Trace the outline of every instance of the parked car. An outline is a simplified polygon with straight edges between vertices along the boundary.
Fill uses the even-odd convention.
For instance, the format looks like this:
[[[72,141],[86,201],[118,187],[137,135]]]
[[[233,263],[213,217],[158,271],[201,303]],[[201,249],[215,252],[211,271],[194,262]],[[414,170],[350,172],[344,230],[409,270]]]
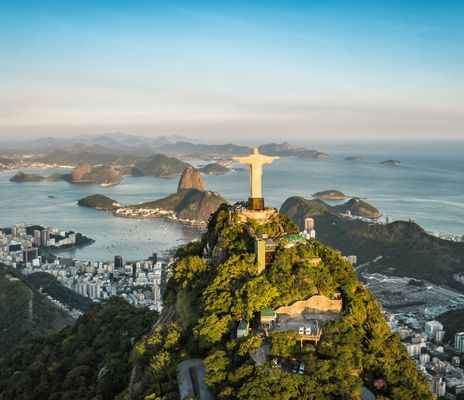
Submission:
[[[298,331],[300,335],[303,335],[304,333],[304,326],[300,326],[299,329],[299,331]]]
[[[302,362],[299,367],[298,373],[302,375],[304,374],[305,366]]]
[[[306,327],[305,330],[305,335],[310,335],[311,333],[311,327]]]

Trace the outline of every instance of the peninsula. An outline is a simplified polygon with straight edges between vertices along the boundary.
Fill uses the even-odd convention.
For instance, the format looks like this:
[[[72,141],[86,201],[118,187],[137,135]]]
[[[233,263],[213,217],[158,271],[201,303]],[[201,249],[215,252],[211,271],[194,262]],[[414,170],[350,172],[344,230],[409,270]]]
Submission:
[[[182,223],[195,226],[205,226],[211,214],[215,212],[220,205],[227,202],[220,194],[206,190],[200,171],[189,165],[184,170],[180,178],[177,192],[170,195],[164,198],[134,205],[124,206],[119,202],[108,197],[98,194],[89,196],[78,201],[79,206],[94,208],[100,210],[113,211],[114,216],[128,218],[153,218],[164,217],[169,221]]]

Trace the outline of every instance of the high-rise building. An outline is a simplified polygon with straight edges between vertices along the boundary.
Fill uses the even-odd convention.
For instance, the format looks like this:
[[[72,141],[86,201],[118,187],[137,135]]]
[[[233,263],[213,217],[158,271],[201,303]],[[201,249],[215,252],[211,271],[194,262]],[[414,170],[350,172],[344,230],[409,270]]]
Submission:
[[[421,344],[417,343],[418,344],[407,344],[406,347],[408,354],[412,357],[419,355],[420,355],[421,351]]]
[[[115,270],[122,270],[123,266],[123,259],[122,257],[117,255],[116,257],[115,255],[114,262]]]
[[[48,242],[50,239],[50,231],[46,228],[42,230],[41,234],[41,238],[42,246],[48,246]]]
[[[439,322],[434,320],[432,321],[427,321],[425,324],[425,333],[430,337],[435,338],[438,331],[442,331],[443,329],[443,325]]]
[[[89,297],[93,299],[97,299],[101,297],[101,288],[100,284],[91,282],[89,286]]]
[[[393,218],[390,216],[386,216],[385,221],[386,224],[392,223],[393,222]]]
[[[134,280],[135,281],[137,277],[137,263],[132,263],[132,276]]]
[[[421,353],[420,356],[420,361],[422,365],[425,365],[429,363],[430,361],[430,355],[427,353]]]
[[[444,339],[445,333],[445,331],[444,330],[440,330],[436,332],[435,336],[435,340],[436,342],[440,342]]]
[[[444,382],[441,376],[437,375],[433,376],[432,375],[430,382],[429,381],[429,386],[433,394],[437,396],[437,397],[441,397],[445,395],[446,391],[446,382]]]
[[[33,236],[34,234],[34,240],[36,245],[39,246],[41,245],[41,231],[39,230],[34,230]]]
[[[315,229],[315,223],[313,218],[306,218],[304,222],[304,229],[309,233],[310,231]]]
[[[455,346],[456,350],[460,352],[464,352],[464,332],[459,332],[455,334]]]

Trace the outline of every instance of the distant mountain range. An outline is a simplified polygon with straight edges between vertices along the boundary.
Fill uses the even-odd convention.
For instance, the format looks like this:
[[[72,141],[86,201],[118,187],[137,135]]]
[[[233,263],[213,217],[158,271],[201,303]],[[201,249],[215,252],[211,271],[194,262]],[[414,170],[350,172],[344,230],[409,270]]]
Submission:
[[[252,147],[230,143],[224,144],[207,144],[197,140],[193,143],[190,139],[180,136],[162,136],[151,138],[138,135],[131,135],[120,133],[107,133],[109,134],[79,136],[66,138],[45,138],[28,141],[2,142],[2,148],[5,152],[39,152],[48,154],[41,161],[48,162],[53,161],[59,163],[58,159],[70,162],[86,161],[93,163],[88,160],[98,154],[99,163],[107,163],[116,159],[123,159],[138,157],[147,157],[158,153],[179,156],[185,156],[189,155],[196,156],[224,156],[241,155],[251,153]],[[270,143],[259,146],[260,152],[270,155],[285,156],[293,156],[305,158],[328,158],[328,154],[315,150],[303,148],[295,148],[287,142],[279,143]],[[85,155],[86,160],[75,160],[80,154]]]

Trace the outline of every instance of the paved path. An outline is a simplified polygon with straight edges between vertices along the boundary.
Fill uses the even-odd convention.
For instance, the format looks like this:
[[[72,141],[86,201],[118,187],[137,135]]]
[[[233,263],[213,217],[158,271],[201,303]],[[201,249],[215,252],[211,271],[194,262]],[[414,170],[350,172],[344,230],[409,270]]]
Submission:
[[[197,378],[196,385],[198,387],[200,400],[214,400],[213,395],[209,391],[204,381],[206,373],[204,367],[202,359],[192,359],[181,362],[178,366],[177,371],[178,382],[180,395],[180,399],[188,398],[192,398],[195,396],[194,383],[191,379]]]
[[[375,400],[376,398],[374,394],[368,389],[364,386],[362,388],[362,400]]]
[[[261,346],[251,357],[255,362],[256,365],[263,365],[266,363],[268,350],[269,350],[269,345],[267,344],[262,344]]]

